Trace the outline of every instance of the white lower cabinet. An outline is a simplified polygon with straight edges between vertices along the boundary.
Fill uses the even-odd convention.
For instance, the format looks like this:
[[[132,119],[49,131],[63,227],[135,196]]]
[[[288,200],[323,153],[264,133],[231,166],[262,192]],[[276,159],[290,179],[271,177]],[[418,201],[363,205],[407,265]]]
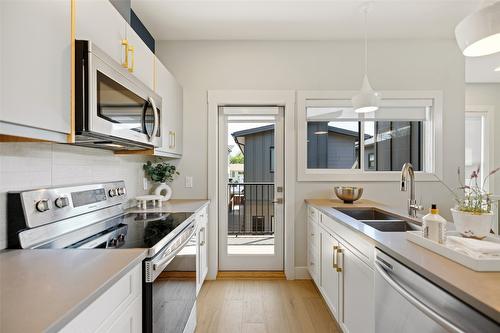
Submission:
[[[374,271],[365,258],[372,256],[369,252],[374,251],[374,247],[360,235],[352,234],[350,230],[345,230],[346,226],[329,218],[318,212],[318,229],[320,236],[320,259],[319,263],[320,279],[314,277],[315,271],[309,265],[309,272],[322,294],[329,308],[344,332],[353,333],[374,333]],[[309,234],[308,241],[308,257],[319,256],[313,252],[315,247],[310,245],[313,241]],[[311,221],[311,213],[308,213],[308,231]],[[338,232],[345,237],[339,236]],[[359,248],[352,246],[356,244]]]
[[[206,206],[197,216],[199,227],[198,225],[197,240],[198,244],[197,249],[197,276],[196,293],[198,294],[203,284],[208,272],[208,242],[207,244],[208,237],[207,233],[208,227],[208,212]]]
[[[321,233],[321,283],[320,287],[326,302],[331,311],[337,320],[341,320],[339,309],[339,305],[342,299],[340,293],[341,290],[340,285],[340,275],[337,269],[337,263],[334,255],[339,245],[338,241],[326,231],[322,230]]]
[[[366,264],[357,257],[348,247],[341,244],[341,255],[343,282],[343,325],[348,329],[349,333],[367,333],[374,332],[375,323],[374,322],[374,271]]]
[[[138,333],[142,331],[142,263],[140,263],[106,291],[64,327],[60,332],[74,333],[78,332],[134,332]]]

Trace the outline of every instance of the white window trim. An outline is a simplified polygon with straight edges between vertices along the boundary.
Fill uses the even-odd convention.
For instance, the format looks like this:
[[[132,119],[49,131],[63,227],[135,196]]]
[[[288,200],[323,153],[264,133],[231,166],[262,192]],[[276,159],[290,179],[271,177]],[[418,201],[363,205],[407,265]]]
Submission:
[[[309,91],[303,90],[297,92],[297,110],[296,119],[297,141],[297,181],[354,181],[359,182],[364,181],[375,182],[400,181],[400,171],[364,171],[362,168],[358,169],[307,169],[307,136],[306,101],[309,99],[337,99],[341,100],[350,99],[358,91]],[[411,91],[381,91],[383,98],[392,99],[432,99],[434,104],[430,119],[427,123],[426,133],[432,132],[430,136],[423,139],[431,142],[424,143],[424,147],[432,147],[431,151],[424,148],[424,163],[427,163],[425,170],[433,170],[430,172],[416,172],[415,181],[425,181],[429,182],[438,181],[443,178],[443,92],[431,90],[415,91]],[[365,156],[361,153],[361,167]]]

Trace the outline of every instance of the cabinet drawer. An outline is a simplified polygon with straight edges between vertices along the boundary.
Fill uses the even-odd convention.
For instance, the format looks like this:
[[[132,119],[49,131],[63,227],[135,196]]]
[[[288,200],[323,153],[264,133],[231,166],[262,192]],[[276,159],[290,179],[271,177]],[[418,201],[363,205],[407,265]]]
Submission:
[[[319,245],[319,227],[317,223],[313,222],[311,221],[312,220],[308,221],[308,226],[307,230],[308,238],[308,243],[314,246],[318,247]]]
[[[138,298],[142,300],[142,263],[138,265],[107,290],[107,291],[85,309],[80,314],[61,330],[61,332],[91,332],[100,331],[103,326],[107,326],[109,323],[114,322],[116,318],[122,314],[122,313],[134,299]]]
[[[315,208],[311,206],[308,206],[307,212],[308,216],[308,218],[314,221],[318,222],[319,220],[319,211]]]
[[[348,228],[348,227],[337,221],[321,213],[321,226],[327,230],[331,231],[341,238],[338,239],[342,240],[351,247],[352,250],[357,256],[371,267],[373,268],[374,254],[374,245],[371,243],[357,232]]]
[[[310,244],[308,248],[308,267],[309,273],[318,286],[320,285],[320,279],[319,281],[320,273],[320,256],[319,247]]]

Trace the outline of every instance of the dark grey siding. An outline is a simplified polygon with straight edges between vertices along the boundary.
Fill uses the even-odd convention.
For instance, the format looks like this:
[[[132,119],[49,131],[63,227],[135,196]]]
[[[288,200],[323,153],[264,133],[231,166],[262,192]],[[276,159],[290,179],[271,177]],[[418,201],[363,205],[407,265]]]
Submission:
[[[330,129],[327,122],[308,122],[307,139],[307,164],[308,168],[312,168],[351,169],[356,161],[358,154],[356,144],[359,138],[357,136],[341,134]],[[320,132],[325,134],[316,134]]]
[[[274,147],[274,129],[253,134],[245,135],[244,172],[244,179],[246,183],[251,182],[274,182],[274,175],[271,169],[271,157],[272,147]]]

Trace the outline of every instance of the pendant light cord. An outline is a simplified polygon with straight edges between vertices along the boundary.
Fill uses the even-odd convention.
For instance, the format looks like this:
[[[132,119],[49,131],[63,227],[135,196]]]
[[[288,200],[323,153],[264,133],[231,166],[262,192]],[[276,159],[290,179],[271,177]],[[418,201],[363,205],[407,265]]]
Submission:
[[[365,68],[365,76],[367,76],[368,66],[368,39],[367,24],[368,6],[366,5],[363,10],[364,12],[364,37],[365,57],[364,62]]]

